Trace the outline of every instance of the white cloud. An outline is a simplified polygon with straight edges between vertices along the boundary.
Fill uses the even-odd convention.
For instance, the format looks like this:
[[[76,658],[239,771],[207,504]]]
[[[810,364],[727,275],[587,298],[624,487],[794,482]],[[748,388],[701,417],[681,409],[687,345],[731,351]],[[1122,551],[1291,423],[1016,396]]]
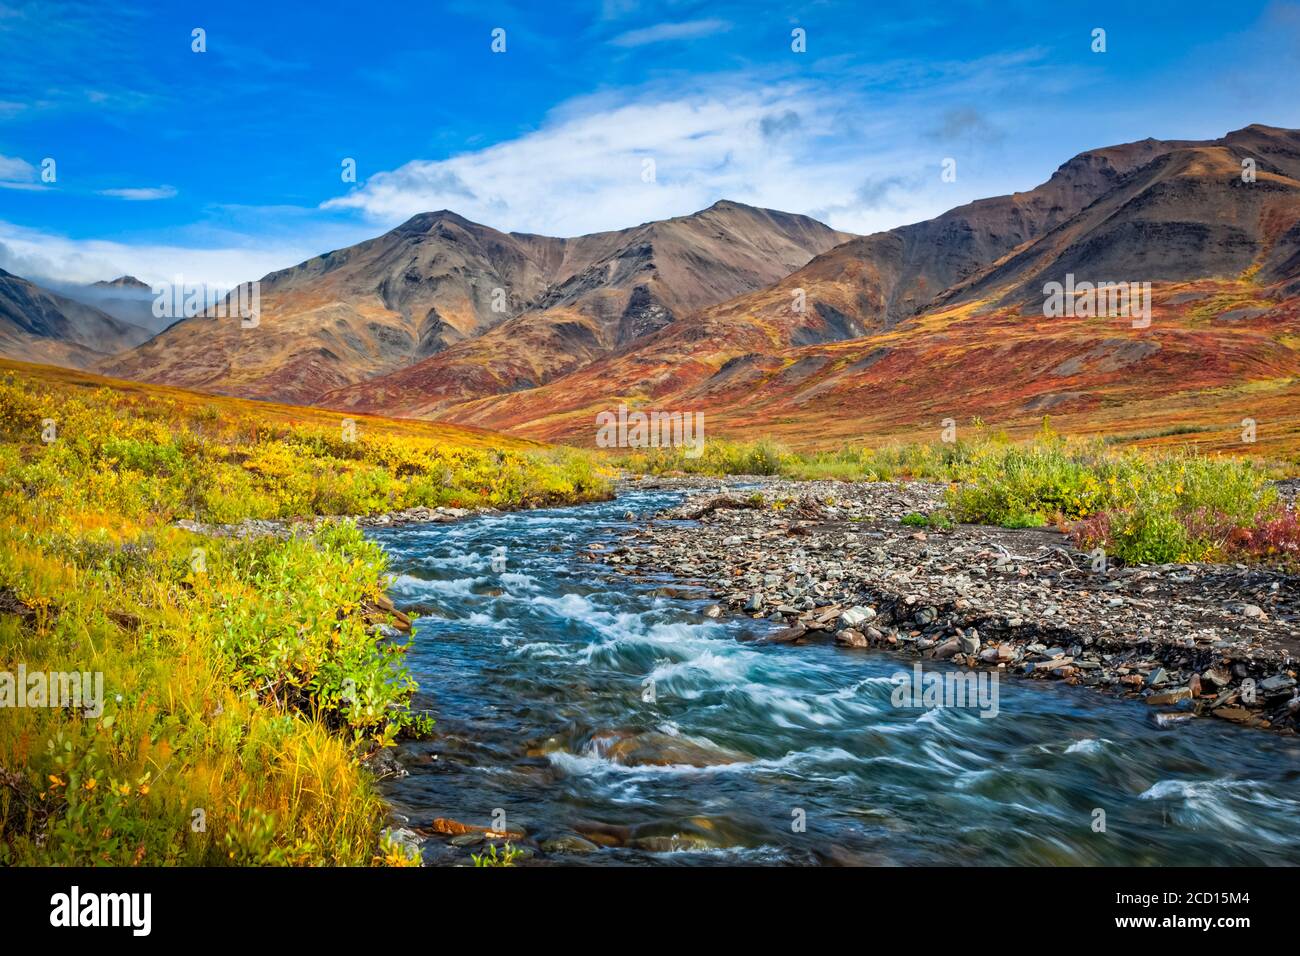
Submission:
[[[698,38],[728,31],[732,24],[724,20],[715,18],[673,23],[663,23],[648,27],[628,31],[618,35],[610,41],[613,45],[625,47],[636,47],[666,41]]]
[[[85,283],[130,274],[148,283],[170,281],[179,273],[192,282],[229,287],[299,263],[324,251],[313,247],[290,245],[257,247],[195,248],[157,244],[131,245],[105,240],[76,239],[26,228],[0,221],[0,268],[38,282],[44,279],[73,283]]]
[[[177,195],[177,189],[169,184],[156,187],[118,188],[99,190],[100,195],[131,201],[152,201],[172,198]]]
[[[26,183],[33,181],[35,177],[35,168],[29,163],[19,158],[0,155],[0,181]]]
[[[899,144],[898,128],[908,117],[891,114],[879,116],[811,84],[756,85],[739,82],[694,96],[655,94],[627,100],[591,96],[569,103],[535,132],[484,149],[440,160],[417,160],[375,175],[350,194],[323,203],[325,209],[357,209],[377,223],[392,225],[421,212],[449,208],[471,219],[502,229],[569,236],[695,212],[722,198],[794,212],[830,211],[832,225],[850,231],[868,231],[935,214],[952,204],[951,194],[897,192],[889,209],[862,200],[862,183],[905,173],[916,179],[929,162],[935,166],[933,181],[938,186],[938,158]],[[642,180],[649,160],[654,162],[654,182]]]

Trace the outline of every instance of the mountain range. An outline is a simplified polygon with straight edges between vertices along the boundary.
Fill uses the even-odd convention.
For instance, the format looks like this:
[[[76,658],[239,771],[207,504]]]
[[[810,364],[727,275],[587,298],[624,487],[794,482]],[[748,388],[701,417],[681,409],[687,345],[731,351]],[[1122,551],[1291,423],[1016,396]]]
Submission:
[[[1014,424],[1073,412],[1077,426],[1104,431],[1139,431],[1184,418],[1189,404],[1225,404],[1225,417],[1206,414],[1204,425],[1287,408],[1300,367],[1296,296],[1300,293],[1300,132],[1253,126],[1209,142],[1150,140],[1082,153],[1061,166],[1047,182],[1032,191],[969,203],[929,221],[847,241],[773,285],[712,307],[541,388],[467,403],[444,412],[446,420],[512,430],[538,438],[581,440],[608,399],[705,411],[716,433],[778,436],[799,444],[825,444],[865,436],[936,437],[945,418]],[[1071,274],[1085,281],[1152,281],[1155,312],[1151,328],[1134,329],[1128,320],[1049,320],[1043,316],[1043,284]],[[864,330],[854,335],[814,337],[832,328]],[[1298,415],[1273,415],[1294,434]],[[1244,182],[1242,160],[1254,161],[1254,182]],[[1175,408],[1159,405],[1173,391],[1180,394]],[[805,311],[791,307],[801,290]]]
[[[237,395],[406,417],[436,418],[548,439],[592,443],[594,415],[616,404],[705,412],[714,434],[775,435],[798,445],[826,445],[868,436],[933,436],[945,419],[1025,427],[1049,413],[1084,430],[1153,434],[1223,429],[1242,418],[1260,418],[1260,435],[1296,437],[1300,373],[1300,132],[1254,125],[1212,141],[1150,140],[1082,152],[1031,191],[971,202],[930,220],[866,236],[848,236],[810,218],[723,201],[692,215],[572,239],[502,232],[445,211],[418,215],[384,235],[262,278],[260,323],[254,328],[205,314],[151,330],[0,273],[0,351],[15,358],[92,368],[108,375]],[[1067,280],[1151,284],[1150,323],[1144,326],[1121,317],[1051,318],[1044,312],[1044,286]]]
[[[691,216],[569,239],[500,232],[446,211],[418,215],[382,236],[269,275],[260,282],[261,320],[256,329],[205,315],[177,323],[143,347],[103,367],[108,374],[253,397],[361,408],[387,404],[398,414],[419,415],[456,401],[533,386],[647,335],[703,307],[770,284],[848,237],[812,219],[723,202]]]
[[[150,331],[0,269],[0,355],[24,361],[78,368],[88,368],[108,357],[140,345],[150,338]]]

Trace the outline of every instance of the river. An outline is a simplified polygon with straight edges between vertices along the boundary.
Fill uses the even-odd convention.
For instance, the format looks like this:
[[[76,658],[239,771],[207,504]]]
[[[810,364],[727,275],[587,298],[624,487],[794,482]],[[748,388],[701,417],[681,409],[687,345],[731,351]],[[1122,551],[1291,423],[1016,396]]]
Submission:
[[[589,850],[580,833],[602,845],[592,852],[542,852],[532,859],[577,864],[991,864],[1212,865],[1300,863],[1300,741],[1202,719],[1158,725],[1149,706],[1055,683],[1004,678],[997,685],[997,709],[895,707],[895,675],[912,670],[913,662],[881,652],[752,643],[775,624],[747,619],[709,620],[706,597],[663,591],[682,582],[631,578],[579,558],[587,547],[616,540],[628,510],[642,516],[681,500],[678,492],[643,491],[600,504],[479,517],[458,523],[388,527],[370,533],[390,553],[395,603],[418,617],[408,664],[421,688],[415,702],[437,716],[436,738],[401,745],[409,776],[385,783],[386,796],[417,825],[438,817],[523,830],[544,848],[555,839]],[[466,862],[474,847],[456,847],[436,837],[425,846],[429,863]]]

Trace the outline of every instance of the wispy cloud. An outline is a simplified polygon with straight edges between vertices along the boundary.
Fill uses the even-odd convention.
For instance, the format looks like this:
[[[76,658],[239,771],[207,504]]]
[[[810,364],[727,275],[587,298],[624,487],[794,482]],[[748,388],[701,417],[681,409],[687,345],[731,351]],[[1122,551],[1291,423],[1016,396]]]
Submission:
[[[940,123],[927,134],[932,139],[943,142],[958,140],[964,138],[977,141],[994,142],[1002,139],[1003,133],[985,115],[982,111],[973,107],[963,107],[947,110],[944,114]]]
[[[0,182],[15,183],[29,183],[35,179],[35,169],[31,164],[20,158],[0,155]]]
[[[668,22],[624,32],[614,37],[610,42],[614,45],[624,47],[637,47],[659,42],[700,38],[725,32],[731,29],[732,24],[728,21],[714,18],[681,22]]]
[[[580,98],[559,108],[540,129],[484,149],[439,160],[417,160],[373,176],[356,190],[322,204],[325,209],[358,210],[374,223],[392,225],[420,212],[446,208],[498,228],[555,235],[576,235],[691,213],[724,198],[788,211],[832,210],[836,227],[859,232],[888,225],[880,195],[862,192],[864,178],[885,178],[940,162],[940,156],[919,155],[899,144],[898,132],[910,119],[905,110],[890,114],[878,109],[872,118],[842,94],[835,98],[815,82],[757,84],[735,76],[703,93],[656,87],[626,99],[617,94]],[[890,206],[925,215],[941,211],[943,201],[894,187]],[[853,111],[871,149],[843,138],[845,111]]]
[[[99,195],[131,201],[153,201],[174,198],[177,194],[177,189],[169,184],[156,187],[115,188],[99,190]]]
[[[178,273],[193,281],[228,287],[295,264],[319,253],[313,244],[274,244],[203,248],[161,244],[135,245],[103,240],[79,239],[0,221],[0,268],[38,282],[45,280],[84,283],[130,274],[148,283],[171,281]]]

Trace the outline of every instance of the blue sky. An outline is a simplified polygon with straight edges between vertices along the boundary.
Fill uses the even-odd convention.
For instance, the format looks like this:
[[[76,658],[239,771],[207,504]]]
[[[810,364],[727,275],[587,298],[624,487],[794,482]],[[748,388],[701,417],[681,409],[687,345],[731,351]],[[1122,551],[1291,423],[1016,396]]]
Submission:
[[[83,282],[129,272],[151,282],[180,273],[197,280],[229,285],[380,233],[419,211],[446,207],[501,229],[571,235],[693,212],[723,197],[813,215],[847,231],[868,232],[924,218],[971,199],[1032,187],[1082,149],[1144,138],[1212,138],[1253,122],[1300,127],[1300,4],[1271,2],[851,4],[676,3],[314,3],[302,13],[278,3],[20,3],[0,1],[0,266],[25,275]],[[356,160],[357,182],[341,181],[343,159]],[[206,30],[206,53],[192,52],[193,29]],[[41,182],[41,163],[54,158],[57,181]],[[1106,53],[1093,53],[1093,29],[1106,30]],[[957,160],[955,183],[940,178],[945,158]],[[791,50],[795,28],[806,30],[806,53]],[[505,30],[505,53],[490,49],[496,28]]]

